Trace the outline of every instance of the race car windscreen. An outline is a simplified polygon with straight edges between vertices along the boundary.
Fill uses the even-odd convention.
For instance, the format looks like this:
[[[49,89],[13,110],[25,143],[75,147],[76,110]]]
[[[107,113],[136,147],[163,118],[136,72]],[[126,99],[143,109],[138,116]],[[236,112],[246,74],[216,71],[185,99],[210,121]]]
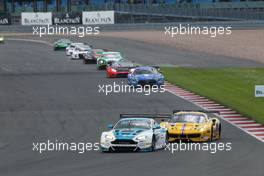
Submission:
[[[150,120],[122,120],[118,122],[114,128],[115,129],[129,129],[133,128],[142,129],[149,129],[151,128],[151,124]]]
[[[120,62],[115,62],[111,65],[114,67],[132,67],[133,65],[133,63],[126,61],[118,61]]]
[[[90,51],[91,49],[91,48],[87,46],[87,47],[80,48],[82,49],[80,50],[86,51]]]
[[[97,54],[101,54],[101,52],[105,52],[101,49],[93,49],[93,53]]]
[[[113,59],[112,58],[114,59],[116,58],[120,58],[122,57],[118,54],[107,54],[109,55],[105,55],[105,57]]]
[[[136,69],[134,72],[135,75],[152,74],[157,74],[158,73],[156,69]]]
[[[170,119],[171,124],[172,123],[202,123],[206,122],[206,119],[204,115],[198,114],[178,114],[174,116]]]
[[[60,42],[71,43],[71,41],[67,39],[62,39],[57,42]]]

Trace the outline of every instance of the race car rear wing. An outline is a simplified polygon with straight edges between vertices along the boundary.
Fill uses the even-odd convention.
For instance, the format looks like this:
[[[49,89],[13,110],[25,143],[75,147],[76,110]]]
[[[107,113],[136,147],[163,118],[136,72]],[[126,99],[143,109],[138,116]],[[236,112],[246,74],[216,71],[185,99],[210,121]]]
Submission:
[[[120,119],[125,118],[146,118],[161,119],[170,118],[173,116],[170,114],[120,114]]]
[[[220,116],[220,112],[218,111],[213,111],[199,110],[173,110],[173,114],[180,112],[199,112],[209,114],[219,114]]]

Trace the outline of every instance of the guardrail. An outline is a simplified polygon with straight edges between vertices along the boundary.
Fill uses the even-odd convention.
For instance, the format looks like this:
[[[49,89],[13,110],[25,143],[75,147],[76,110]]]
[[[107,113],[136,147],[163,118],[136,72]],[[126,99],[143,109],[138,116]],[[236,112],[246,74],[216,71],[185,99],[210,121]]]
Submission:
[[[72,5],[69,10],[72,12],[93,11],[102,10],[113,10],[125,13],[136,14],[147,14],[152,15],[150,14],[168,15],[183,16],[204,18],[207,17],[236,19],[241,20],[241,19],[246,20],[264,20],[264,1],[247,1],[243,2],[223,2],[201,3],[186,3],[164,4],[135,4],[113,3],[106,3],[102,5]],[[12,16],[18,16],[21,14],[16,12],[17,13],[12,13]]]
[[[116,4],[112,6],[105,6],[105,10],[110,9],[121,12],[125,12],[133,14],[156,14],[165,15],[184,16],[202,18],[208,17],[215,18],[222,18],[242,20],[264,20],[264,5],[263,3],[263,8],[213,8],[180,8],[176,6],[152,6],[136,5],[132,5]]]
[[[113,4],[109,3],[99,6],[73,6],[71,10],[74,11],[79,11],[86,10],[90,11],[95,10],[114,10],[120,12],[134,14],[147,14],[151,15],[152,14],[182,16],[194,17],[201,18],[209,17],[220,18],[225,18],[241,20],[264,20],[264,2],[230,2],[224,3],[226,2],[212,3],[186,3],[182,4],[160,5],[133,4]]]
[[[162,4],[158,5],[140,4],[123,4],[119,3],[111,4],[113,3],[108,3],[101,5],[89,5],[75,6],[71,6],[71,12],[93,11],[104,10],[113,10],[122,14],[140,15],[151,16],[166,16],[179,18],[206,19],[211,19],[234,20],[264,20],[264,1],[255,2],[251,2],[247,1],[245,2],[238,2],[200,3],[182,3],[167,5]],[[14,20],[21,15],[16,14],[12,14]],[[158,22],[168,22],[165,17],[164,20]],[[136,18],[130,21],[137,23]]]

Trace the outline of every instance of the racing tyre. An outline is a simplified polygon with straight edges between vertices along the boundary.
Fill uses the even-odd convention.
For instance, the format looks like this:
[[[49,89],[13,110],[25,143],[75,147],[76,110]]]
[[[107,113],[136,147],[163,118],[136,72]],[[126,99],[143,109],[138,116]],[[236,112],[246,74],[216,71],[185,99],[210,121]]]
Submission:
[[[169,135],[167,131],[165,139],[165,143],[166,145],[169,144]]]
[[[88,61],[84,59],[83,60],[83,64],[88,64]]]
[[[153,135],[152,139],[152,143],[151,150],[152,152],[155,151],[156,145],[156,139],[154,135]]]
[[[213,140],[213,126],[212,124],[211,131],[210,140],[208,141],[212,142]]]
[[[81,54],[79,54],[79,59],[84,59],[84,56]]]
[[[220,122],[218,131],[219,133],[219,138],[218,138],[220,141],[221,137],[221,129],[222,131],[221,127],[222,129],[221,124]]]
[[[99,66],[98,69],[99,70],[103,70],[105,68],[103,66]]]

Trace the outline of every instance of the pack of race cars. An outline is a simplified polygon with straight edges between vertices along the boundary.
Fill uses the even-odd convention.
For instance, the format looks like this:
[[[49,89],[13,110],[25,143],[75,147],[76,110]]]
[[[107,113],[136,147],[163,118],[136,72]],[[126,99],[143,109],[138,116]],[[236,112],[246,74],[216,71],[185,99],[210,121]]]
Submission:
[[[99,70],[106,70],[106,74],[108,78],[127,77],[128,79],[128,84],[135,87],[140,86],[144,86],[148,85],[152,86],[156,85],[156,86],[160,87],[164,85],[165,78],[160,72],[158,67],[154,66],[142,66],[139,64],[128,60],[124,58],[120,52],[112,51],[105,49],[97,49],[92,47],[92,46],[85,43],[74,43],[67,39],[60,39],[54,43],[54,50],[66,50],[66,55],[70,57],[72,60],[79,59],[83,60],[83,64],[96,64],[96,68]]]
[[[100,141],[100,147],[102,152],[129,151],[153,151],[165,148],[168,143],[181,141],[192,142],[206,142],[221,139],[221,123],[219,119],[211,116],[219,112],[205,111],[183,110],[174,110],[172,114],[120,114],[120,120],[114,125],[108,125],[109,130],[102,133]],[[124,58],[120,52],[112,51],[105,49],[94,49],[93,46],[83,43],[74,43],[67,39],[61,39],[54,43],[54,50],[66,50],[66,55],[73,59],[79,59],[83,60],[83,64],[96,64],[96,68],[99,70],[106,70],[106,76],[109,78],[126,77],[128,85],[137,87],[138,86],[163,86],[165,78],[157,66],[144,66]]]

